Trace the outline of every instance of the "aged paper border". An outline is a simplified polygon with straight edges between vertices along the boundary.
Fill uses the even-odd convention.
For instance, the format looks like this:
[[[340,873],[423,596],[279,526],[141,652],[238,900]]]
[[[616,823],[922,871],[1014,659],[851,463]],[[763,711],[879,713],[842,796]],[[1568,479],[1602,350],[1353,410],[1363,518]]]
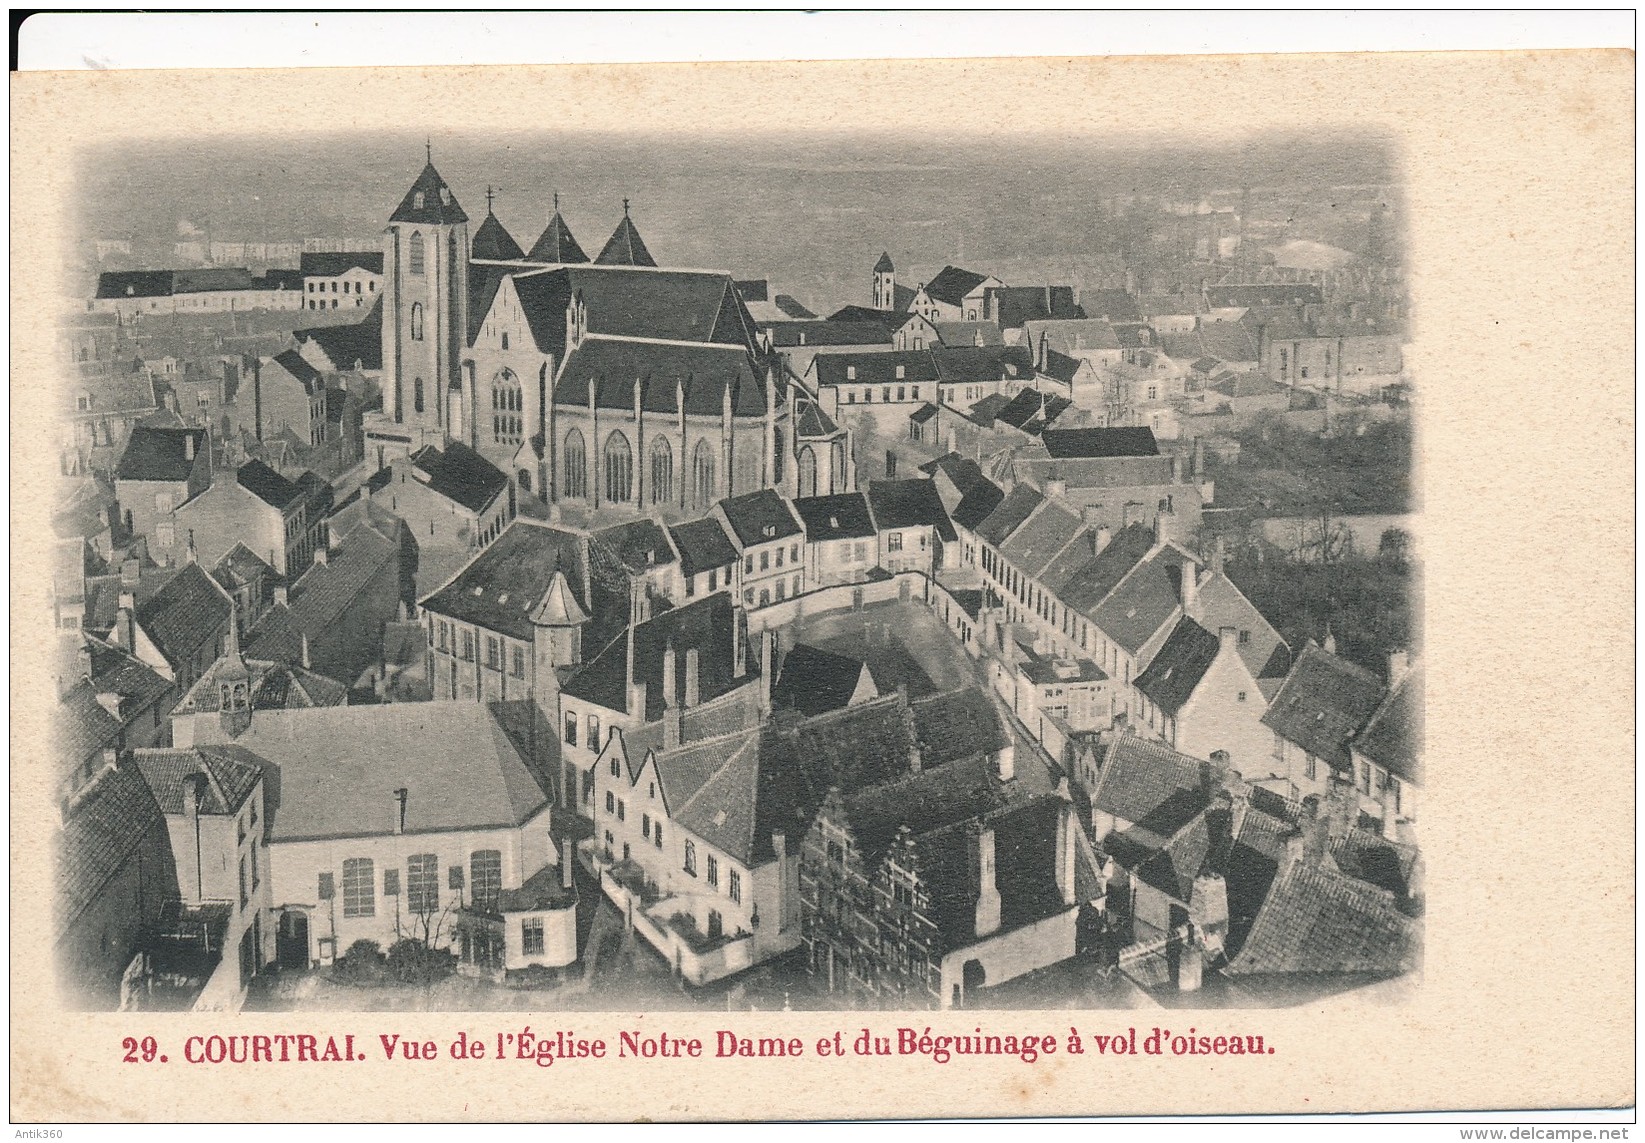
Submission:
[[[1590,52],[900,61],[597,67],[17,74],[12,75],[12,605],[12,1116],[29,1120],[802,1118],[1309,1112],[1624,1106],[1635,1102],[1632,702],[1633,54]],[[491,1034],[525,1021],[514,1014],[81,1015],[55,1009],[47,945],[51,812],[37,752],[51,695],[46,650],[32,625],[45,600],[45,511],[52,467],[52,333],[75,150],[97,139],[189,138],[263,131],[299,146],[302,131],[400,129],[475,134],[549,124],[570,128],[837,130],[928,131],[927,114],[903,99],[864,112],[848,93],[919,88],[922,106],[955,107],[987,90],[994,121],[1053,135],[1146,128],[1164,138],[1343,124],[1384,128],[1402,140],[1415,319],[1407,360],[1421,387],[1429,769],[1423,836],[1429,874],[1426,969],[1404,1000],[1345,996],[1295,1009],[1102,1013],[576,1014],[577,1031],[614,1039],[621,1029],[794,1036],[901,1027],[1055,1032],[1163,1024],[1264,1034],[1276,1055],[1249,1059],[1052,1057],[1033,1067],[1006,1058],[935,1065],[922,1057],[853,1061],[610,1061],[592,1064],[365,1064],[151,1069],[118,1063],[121,1036],[152,1034],[173,1045],[189,1032],[338,1031],[370,1044],[379,1030],[445,1042],[460,1029]],[[323,125],[291,115],[301,105],[336,109]]]

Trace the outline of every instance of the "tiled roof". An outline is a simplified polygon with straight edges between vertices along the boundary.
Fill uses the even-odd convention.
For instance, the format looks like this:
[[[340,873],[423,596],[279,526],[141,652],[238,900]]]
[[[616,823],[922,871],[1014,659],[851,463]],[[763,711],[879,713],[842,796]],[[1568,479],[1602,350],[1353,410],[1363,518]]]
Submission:
[[[88,417],[129,413],[139,415],[151,413],[158,408],[153,380],[147,373],[113,370],[102,374],[82,375],[75,384],[61,386],[60,405],[65,415]],[[81,409],[78,402],[83,394],[88,400],[89,408]]]
[[[845,707],[855,691],[865,667],[863,662],[801,643],[794,646],[783,659],[781,673],[772,689],[772,703],[777,707],[797,710],[808,717]]]
[[[577,902],[577,891],[574,885],[566,886],[560,865],[546,865],[524,881],[518,889],[503,890],[497,896],[497,910],[498,914],[525,913],[566,908]]]
[[[105,271],[99,275],[96,299],[115,299],[131,297],[168,297],[173,293],[173,273],[169,270]]]
[[[993,382],[1011,378],[1028,379],[1034,375],[1032,360],[1025,347],[963,345],[943,345],[929,351],[938,373],[938,378],[942,384],[969,384]]]
[[[1401,898],[1408,896],[1411,888],[1411,876],[1420,856],[1417,847],[1389,840],[1377,833],[1356,828],[1331,843],[1330,852],[1333,860],[1343,873],[1376,886]]]
[[[355,251],[351,252],[305,252],[300,255],[299,270],[303,277],[337,277],[352,269],[359,268],[375,274],[382,274],[384,269],[384,256],[382,251]]]
[[[976,534],[986,543],[998,547],[1013,533],[1044,500],[1042,494],[1030,485],[1019,484],[1006,495],[995,510],[988,515],[975,529]]]
[[[117,745],[124,729],[164,700],[172,684],[144,663],[119,648],[85,635],[80,645],[90,651],[91,678],[65,678],[55,720],[55,752],[66,767],[76,767],[98,750]],[[97,701],[99,695],[118,695],[118,717]],[[78,662],[65,666],[65,671],[77,669]]]
[[[923,424],[937,416],[938,411],[935,405],[928,402],[921,405],[909,418],[912,423]]]
[[[888,253],[883,251],[873,268],[873,273],[889,273],[894,272],[894,266]]]
[[[525,641],[535,637],[531,616],[550,590],[556,572],[563,572],[574,590],[582,591],[588,540],[576,533],[517,519],[489,546],[472,559],[455,578],[421,601],[421,606],[436,613]],[[584,609],[590,601],[577,600]]]
[[[1219,637],[1185,615],[1181,620],[1145,670],[1135,680],[1136,688],[1169,716],[1175,717],[1188,700],[1216,657],[1220,647]]]
[[[844,808],[858,850],[871,869],[883,858],[904,826],[916,835],[967,821],[1008,804],[1011,794],[999,781],[987,759],[975,755],[938,768],[926,768],[910,773],[905,768],[872,784],[852,786],[837,783],[845,793]]]
[[[1005,497],[1005,491],[984,477],[970,486],[951,514],[954,523],[973,531],[998,507]]]
[[[449,225],[469,221],[444,180],[429,161],[425,166],[398,207],[390,217],[390,222],[436,225]]]
[[[1097,289],[1082,292],[1080,303],[1088,318],[1104,318],[1111,322],[1136,322],[1141,320],[1142,316],[1135,297],[1121,289]]]
[[[1419,665],[1413,667],[1395,684],[1354,743],[1353,747],[1399,778],[1420,785],[1424,782],[1423,770],[1425,694],[1423,666]]]
[[[1072,384],[1077,374],[1084,363],[1079,359],[1067,356],[1055,350],[1047,349],[1041,372],[1065,384]]]
[[[145,749],[134,752],[134,759],[163,813],[175,816],[184,814],[184,779],[191,774],[199,773],[208,778],[198,812],[210,815],[232,815],[238,812],[263,776],[267,764],[262,758],[236,745],[203,745],[184,749]]]
[[[831,437],[839,431],[838,424],[814,402],[809,400],[796,400],[797,421],[796,426],[796,436],[801,439],[811,439]]]
[[[523,250],[490,211],[473,234],[471,241],[471,257],[476,260],[505,261],[518,261],[525,257]]]
[[[197,563],[187,563],[149,599],[137,605],[135,620],[174,670],[190,658],[201,645],[209,641],[230,619],[230,602],[225,592]]]
[[[347,685],[304,668],[270,660],[251,658],[225,653],[195,683],[176,706],[174,713],[178,715],[215,712],[221,709],[217,680],[221,672],[240,670],[248,681],[252,710],[272,710],[303,707],[343,705],[347,699]],[[419,636],[419,655],[424,650],[425,640]]]
[[[827,495],[796,498],[792,503],[803,524],[808,542],[815,543],[832,540],[869,537],[876,534],[875,524],[870,512],[867,498],[860,491]]]
[[[860,324],[875,324],[883,326],[889,331],[894,332],[910,321],[913,316],[906,311],[884,310],[858,305],[847,305],[828,316],[827,321],[831,323]]]
[[[728,567],[736,562],[737,551],[717,516],[711,516],[671,526],[669,532],[680,555],[682,574],[692,576],[712,569]]]
[[[1057,395],[1044,393],[1032,387],[1021,389],[995,416],[998,421],[1026,431],[1033,431],[1036,435],[1071,406],[1071,402]]]
[[[973,404],[967,414],[967,419],[984,428],[993,428],[997,413],[1009,403],[1009,399],[1001,394],[995,393],[982,398]]]
[[[425,446],[411,457],[417,473],[427,477],[422,483],[436,493],[474,513],[481,513],[508,487],[508,478],[496,466],[472,449],[458,441],[449,441],[443,451],[431,445]]]
[[[826,354],[817,356],[814,365],[818,385],[885,384],[933,382],[937,379],[937,372],[930,351],[904,351]]]
[[[1026,342],[1036,351],[1043,345],[1048,351],[1056,351],[1076,357],[1098,352],[1114,352],[1122,348],[1110,322],[1101,318],[1045,322],[1033,321],[1024,326]]]
[[[106,771],[74,807],[57,838],[55,873],[56,905],[54,933],[59,937],[75,922],[151,831],[164,831],[164,823],[157,803],[137,768],[128,764]]]
[[[204,428],[167,428],[139,425],[132,429],[116,471],[117,479],[147,481],[182,482],[187,480],[195,465],[208,450],[208,434]],[[189,447],[192,441],[192,454]]]
[[[934,483],[923,477],[897,480],[870,481],[868,497],[875,523],[879,530],[920,526],[933,526],[943,540],[951,542],[957,537]]]
[[[716,416],[722,414],[725,391],[730,388],[733,414],[753,417],[765,413],[766,391],[754,362],[741,346],[703,343],[683,345],[599,338],[586,340],[568,356],[554,390],[555,405],[587,407],[592,382],[596,408],[632,410],[638,381],[641,407],[646,412],[677,413],[682,387],[686,414]]]
[[[1208,304],[1214,308],[1236,308],[1257,306],[1316,305],[1323,304],[1324,297],[1320,286],[1306,283],[1267,283],[1263,284],[1225,285],[1208,286],[1205,291]]]
[[[765,326],[773,347],[780,348],[851,345],[889,345],[892,340],[892,332],[881,322],[846,322],[795,320],[795,321],[771,323]]]
[[[1279,875],[1241,950],[1223,971],[1232,976],[1275,974],[1397,974],[1415,967],[1420,943],[1420,925],[1399,911],[1393,896],[1364,881],[1299,860]]]
[[[1211,387],[1217,392],[1231,398],[1268,396],[1287,392],[1286,388],[1260,372],[1243,372],[1228,376]]]
[[[1375,675],[1310,643],[1303,649],[1261,722],[1306,752],[1325,760],[1335,771],[1350,770],[1349,742],[1362,730],[1384,697],[1384,686]]]
[[[282,511],[303,495],[303,490],[260,460],[253,459],[239,468],[236,473],[236,480],[238,484],[270,506]]]
[[[573,293],[580,293],[585,304],[590,335],[740,345],[751,352],[754,347],[754,327],[727,274],[698,271],[649,271],[624,267],[568,266],[553,270],[515,275],[513,281],[539,349],[558,356],[565,353],[565,314]]]
[[[954,266],[947,266],[925,285],[925,291],[933,300],[952,305],[958,305],[987,280],[986,276]]]
[[[802,529],[782,497],[769,488],[721,500],[720,507],[742,548],[800,534]]]
[[[628,215],[625,208],[625,215],[595,260],[596,264],[653,267],[658,265],[647,249],[631,219]]]
[[[1076,303],[1073,288],[1068,286],[1028,286],[1024,287],[1003,287],[990,291],[994,303],[999,329],[1020,329],[1027,321],[1044,320],[1077,320],[1086,317],[1085,310]]]
[[[1096,787],[1092,793],[1092,808],[1138,826],[1148,826],[1160,838],[1169,838],[1207,804],[1201,763],[1162,744],[1122,733],[1111,743],[1102,761]]]
[[[758,677],[758,661],[744,645],[745,674],[736,677],[733,641],[737,629],[731,597],[722,591],[660,613],[633,628],[635,682],[646,684],[644,722],[660,719],[666,706],[662,673],[665,648],[671,644],[675,651],[675,694],[684,696],[688,651],[698,650],[699,698],[704,704]],[[561,688],[564,695],[592,703],[609,710],[629,712],[628,641],[626,633],[614,638]]]
[[[289,598],[290,620],[297,630],[314,638],[345,619],[357,622],[370,621],[370,617],[349,617],[349,610],[360,592],[400,558],[400,546],[368,526],[361,526],[348,533],[339,548],[329,553],[326,563],[312,565],[292,586]]]
[[[1177,613],[1181,603],[1178,578],[1186,564],[1184,556],[1168,547],[1136,567],[1091,614],[1091,618],[1107,635],[1128,652],[1135,653]]]
[[[271,841],[393,834],[399,813],[393,790],[407,788],[406,833],[522,826],[548,803],[547,796],[491,706],[479,703],[431,702],[259,712],[236,742],[279,768],[279,808],[271,813]]]
[[[366,370],[378,370],[382,368],[381,312],[382,303],[379,297],[367,317],[359,323],[319,327],[295,331],[293,336],[300,341],[311,341],[318,345],[336,370],[348,370],[357,367]]]
[[[1041,437],[1048,454],[1054,458],[1100,458],[1159,455],[1159,449],[1151,427],[1134,427],[1065,429],[1047,429]]]
[[[666,528],[652,520],[643,518],[610,526],[593,533],[590,542],[591,553],[597,564],[603,559],[627,570],[639,572],[677,562]]]
[[[935,322],[937,333],[944,346],[953,347],[969,346],[978,347],[1001,346],[1005,344],[1002,331],[998,325],[989,321]]]
[[[913,718],[915,738],[921,749],[921,765],[926,768],[941,766],[965,757],[979,755],[991,756],[1010,742],[1009,734],[988,694],[974,685],[954,690],[911,699],[909,705]]]
[[[1037,579],[1048,565],[1082,533],[1084,526],[1080,515],[1061,504],[1047,499],[998,546],[1004,558],[1021,572]],[[1084,546],[1086,551],[1091,551],[1088,541]]]

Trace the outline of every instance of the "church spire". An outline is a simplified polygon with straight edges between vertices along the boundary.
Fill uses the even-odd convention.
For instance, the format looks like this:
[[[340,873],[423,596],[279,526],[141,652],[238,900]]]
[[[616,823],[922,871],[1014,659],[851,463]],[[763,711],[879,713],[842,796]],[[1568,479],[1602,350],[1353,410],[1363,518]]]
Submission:
[[[657,263],[646,248],[629,214],[629,200],[625,197],[623,201],[623,218],[595,261],[596,264],[656,267]]]

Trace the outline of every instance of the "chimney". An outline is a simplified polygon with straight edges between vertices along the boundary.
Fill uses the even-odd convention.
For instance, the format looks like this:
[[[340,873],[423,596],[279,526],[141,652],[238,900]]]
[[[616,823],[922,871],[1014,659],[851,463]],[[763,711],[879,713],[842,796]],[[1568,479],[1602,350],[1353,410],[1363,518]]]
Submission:
[[[130,653],[135,647],[135,599],[133,594],[127,591],[122,591],[119,596],[119,606],[112,641]]]
[[[1093,555],[1100,555],[1111,543],[1112,536],[1111,529],[1106,525],[1099,525],[1095,531]]]
[[[288,587],[284,584],[276,584],[273,588],[273,604],[279,606],[286,606],[288,603]]]
[[[995,835],[991,827],[979,822],[974,825],[973,842],[975,849],[978,886],[975,920],[976,937],[987,937],[999,929],[1001,921],[1001,901],[996,878],[995,849]]]
[[[188,531],[185,559],[187,563],[194,564],[198,562],[198,554],[194,537],[194,531],[191,527]]]
[[[185,776],[182,783],[182,796],[183,816],[188,819],[196,818],[199,814],[202,797],[201,787],[207,783],[206,775],[197,771]]]
[[[1067,485],[1065,480],[1058,478],[1046,480],[1045,489],[1045,497],[1056,499],[1065,498],[1067,494]]]
[[[673,647],[670,643],[665,649],[662,662],[662,677],[664,709],[662,714],[663,726],[663,750],[673,750],[679,746],[683,738],[683,712],[678,703],[677,661]]]
[[[747,673],[746,654],[747,630],[747,613],[739,603],[733,607],[733,632],[732,636],[733,646],[733,678],[739,680],[744,679]]]
[[[328,564],[329,556],[329,552],[324,543],[316,547],[313,556],[313,562],[314,566],[324,566]]]
[[[1227,751],[1221,749],[1212,752],[1208,760],[1201,762],[1200,766],[1202,790],[1209,798],[1224,788],[1229,779],[1231,770],[1231,760]]]
[[[1286,858],[1288,867],[1302,861],[1316,867],[1327,852],[1329,840],[1329,819],[1322,811],[1319,795],[1310,795],[1303,800],[1296,826],[1296,832],[1287,839]]]
[[[761,634],[760,668],[761,672],[760,697],[762,713],[769,713],[772,706],[772,689],[776,667],[774,648],[774,634],[770,627],[766,627]]]
[[[1074,834],[1077,829],[1071,806],[1063,806],[1058,815],[1056,846],[1056,876],[1058,889],[1063,903],[1070,906],[1076,903],[1076,842]]]
[[[1233,650],[1237,648],[1238,628],[1231,626],[1222,626],[1217,629],[1220,645],[1220,650]]]
[[[192,462],[195,457],[195,445],[193,432],[184,432],[184,450],[185,460]]]
[[[1334,655],[1336,652],[1336,641],[1328,622],[1322,646],[1326,653]]]
[[[1226,557],[1226,539],[1220,534],[1215,537],[1211,565],[1211,571],[1214,576],[1221,576],[1225,574],[1224,569]]]
[[[1397,823],[1398,815],[1396,807],[1395,785],[1396,779],[1389,775],[1380,793],[1379,800],[1381,804],[1381,831],[1384,838],[1390,840],[1397,840]]]
[[[77,650],[76,661],[76,678],[88,680],[92,677],[93,669],[92,655],[90,647],[82,642]]]
[[[673,708],[679,704],[677,659],[672,639],[665,646],[662,658],[662,667],[663,701],[666,708]]]
[[[997,777],[1002,781],[1010,781],[1014,779],[1014,739],[1009,730],[1005,731],[1006,742],[995,754],[995,768]]]
[[[397,835],[403,834],[405,828],[406,814],[409,792],[407,787],[400,787],[393,790],[393,797],[395,802],[393,822],[393,833]]]
[[[570,889],[574,887],[574,844],[572,839],[568,837],[562,842],[562,851],[560,860],[562,888]]]
[[[122,588],[134,588],[139,584],[141,571],[140,561],[134,557],[123,561],[121,565],[120,577]]]
[[[1194,442],[1193,451],[1192,471],[1193,479],[1197,482],[1203,478],[1205,471],[1205,452],[1204,441],[1202,437],[1196,437]]]
[[[684,688],[684,706],[688,709],[696,706],[700,700],[700,657],[698,648],[692,647],[686,651],[686,674]]]
[[[1389,653],[1387,686],[1391,690],[1396,687],[1410,671],[1409,658],[1409,651],[1402,649]]]
[[[1197,932],[1192,922],[1184,922],[1178,927],[1172,930],[1171,939],[1178,944],[1178,957],[1176,983],[1178,991],[1188,993],[1197,992],[1202,985],[1204,952]]]

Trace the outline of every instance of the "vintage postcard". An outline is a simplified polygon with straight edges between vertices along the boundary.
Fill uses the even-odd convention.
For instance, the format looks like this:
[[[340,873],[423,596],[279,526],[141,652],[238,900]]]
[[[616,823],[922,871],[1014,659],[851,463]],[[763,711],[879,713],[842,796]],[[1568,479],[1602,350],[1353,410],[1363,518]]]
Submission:
[[[1014,60],[276,72],[13,74],[12,1118],[34,1122],[200,1119],[580,1120],[1370,1112],[1633,1105],[1632,55],[1589,53]]]

